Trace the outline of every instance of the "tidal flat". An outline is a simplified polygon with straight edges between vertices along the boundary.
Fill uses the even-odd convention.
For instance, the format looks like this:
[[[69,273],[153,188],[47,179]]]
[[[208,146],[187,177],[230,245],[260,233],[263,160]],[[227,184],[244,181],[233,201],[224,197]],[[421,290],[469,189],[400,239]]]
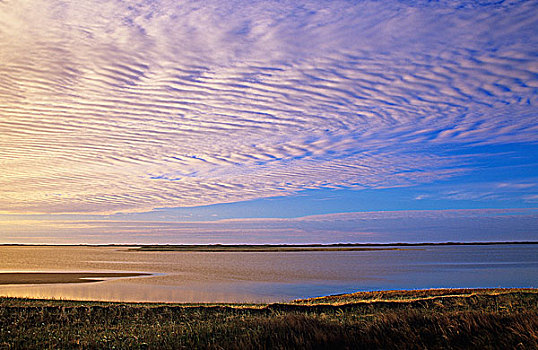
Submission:
[[[55,349],[59,348],[82,349],[335,349],[538,349],[538,291],[534,289],[433,289],[435,290],[365,292],[291,301],[287,303],[255,304],[201,304],[121,303],[11,298],[0,298],[0,349]]]
[[[96,272],[74,273],[65,272],[60,273],[26,272],[4,273],[6,272],[0,274],[0,285],[25,284],[50,284],[73,283],[85,283],[100,282],[112,278],[131,277],[146,276],[150,274],[136,273],[100,273]]]

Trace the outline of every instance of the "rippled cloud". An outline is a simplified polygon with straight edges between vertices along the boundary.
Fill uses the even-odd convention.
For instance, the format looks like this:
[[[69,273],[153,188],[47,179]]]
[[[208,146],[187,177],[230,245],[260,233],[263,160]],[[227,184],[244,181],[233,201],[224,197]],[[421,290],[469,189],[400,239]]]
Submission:
[[[474,158],[487,157],[458,151],[461,147],[538,142],[538,125],[536,105],[538,81],[538,5],[533,1],[482,2],[478,1],[231,1],[7,0],[0,2],[0,211],[15,213],[107,213],[150,210],[154,208],[205,205],[296,193],[311,188],[386,188],[433,182],[472,171]]]

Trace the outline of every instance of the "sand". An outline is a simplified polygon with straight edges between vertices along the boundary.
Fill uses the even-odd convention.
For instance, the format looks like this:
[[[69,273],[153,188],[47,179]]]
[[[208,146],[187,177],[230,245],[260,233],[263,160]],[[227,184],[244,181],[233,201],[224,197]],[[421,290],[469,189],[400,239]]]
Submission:
[[[72,273],[68,272],[64,273],[53,273],[31,272],[18,272],[14,273],[10,272],[11,273],[0,273],[0,285],[13,284],[44,284],[67,283],[86,283],[103,281],[103,278],[124,277],[132,277],[150,275],[142,273],[100,273],[96,272],[86,273]]]

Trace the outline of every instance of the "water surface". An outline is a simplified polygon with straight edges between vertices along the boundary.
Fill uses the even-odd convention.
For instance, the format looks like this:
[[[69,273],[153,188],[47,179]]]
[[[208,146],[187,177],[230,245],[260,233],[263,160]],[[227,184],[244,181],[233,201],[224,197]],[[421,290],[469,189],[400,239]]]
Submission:
[[[357,291],[403,289],[505,287],[536,287],[538,279],[538,245],[485,245],[481,246],[433,246],[413,247],[404,250],[307,252],[137,252],[115,247],[44,247],[6,246],[0,247],[0,272],[117,272],[148,273],[152,276],[114,279],[95,283],[72,284],[0,285],[0,295],[26,297],[89,300],[174,302],[271,302]]]

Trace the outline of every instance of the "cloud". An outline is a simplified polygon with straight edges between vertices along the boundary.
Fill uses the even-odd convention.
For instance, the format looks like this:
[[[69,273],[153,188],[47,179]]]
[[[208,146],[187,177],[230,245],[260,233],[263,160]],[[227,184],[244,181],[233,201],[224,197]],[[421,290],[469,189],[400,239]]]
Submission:
[[[530,194],[523,197],[525,201],[530,203],[534,203],[538,202],[538,194]]]
[[[347,242],[427,242],[450,241],[507,241],[506,232],[510,232],[510,240],[535,240],[534,232],[538,229],[538,209],[462,209],[456,210],[392,211],[343,213],[309,216],[294,218],[255,218],[229,219],[210,221],[153,221],[133,219],[129,220],[99,219],[30,219],[26,216],[0,221],[0,231],[3,242],[20,243],[124,243],[129,244],[144,243],[148,244],[157,243],[181,244],[200,243],[324,243]]]
[[[420,194],[418,195],[417,195],[413,198],[416,200],[421,200],[425,199],[430,198],[430,195],[426,194]]]
[[[530,2],[487,3],[464,1],[406,3],[397,1],[290,1],[107,1],[13,0],[0,2],[0,162],[0,211],[18,213],[102,213],[149,210],[159,207],[193,206],[291,194],[310,188],[377,188],[404,186],[439,180],[473,170],[471,162],[455,152],[442,151],[471,145],[537,142],[538,128],[536,105],[538,80],[536,61],[536,3]]]

